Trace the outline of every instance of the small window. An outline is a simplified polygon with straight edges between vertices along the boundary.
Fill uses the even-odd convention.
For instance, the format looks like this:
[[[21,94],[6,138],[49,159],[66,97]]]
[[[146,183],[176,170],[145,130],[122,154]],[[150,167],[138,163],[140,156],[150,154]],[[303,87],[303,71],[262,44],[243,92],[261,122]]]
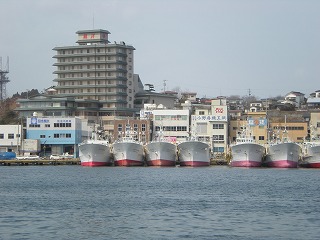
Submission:
[[[9,133],[8,135],[8,139],[14,139],[14,134]]]

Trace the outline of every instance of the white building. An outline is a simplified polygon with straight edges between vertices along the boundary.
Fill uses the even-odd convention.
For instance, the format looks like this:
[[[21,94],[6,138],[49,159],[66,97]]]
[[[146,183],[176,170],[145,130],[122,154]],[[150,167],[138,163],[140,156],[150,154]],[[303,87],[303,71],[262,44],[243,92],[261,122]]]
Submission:
[[[297,92],[293,91],[289,93],[285,96],[285,100],[281,103],[289,103],[293,105],[298,108],[300,108],[303,103],[304,105],[305,99],[304,94],[300,92]]]
[[[226,99],[215,99],[211,101],[211,106],[204,106],[200,107],[195,110],[195,114],[191,116],[191,127],[197,134],[199,140],[207,142],[211,145],[213,154],[217,154],[226,153],[227,149],[228,139],[228,108],[226,103]]]
[[[21,143],[22,130],[21,125],[0,125],[0,152],[14,152],[18,153],[21,146],[22,141]]]
[[[190,114],[189,110],[166,109],[155,109],[152,111],[153,119],[153,138],[161,128],[165,137],[169,137],[174,141],[178,143],[184,141],[188,139],[190,133],[190,129],[189,125]]]

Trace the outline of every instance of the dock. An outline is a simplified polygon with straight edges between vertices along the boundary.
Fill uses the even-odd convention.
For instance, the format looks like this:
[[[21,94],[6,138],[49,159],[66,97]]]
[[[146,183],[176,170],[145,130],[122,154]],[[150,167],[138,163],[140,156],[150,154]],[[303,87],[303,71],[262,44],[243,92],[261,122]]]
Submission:
[[[56,160],[48,159],[35,159],[37,160],[31,159],[22,159],[24,160],[19,159],[5,160],[0,160],[0,166],[15,166],[34,165],[80,165],[80,161],[79,158],[73,158],[69,159],[54,159]]]
[[[225,159],[217,158],[211,158],[210,161],[210,165],[229,165],[229,161]]]

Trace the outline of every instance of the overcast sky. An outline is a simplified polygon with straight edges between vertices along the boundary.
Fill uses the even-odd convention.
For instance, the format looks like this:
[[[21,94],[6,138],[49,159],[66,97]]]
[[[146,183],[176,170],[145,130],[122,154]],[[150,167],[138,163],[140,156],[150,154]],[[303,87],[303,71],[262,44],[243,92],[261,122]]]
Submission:
[[[135,73],[139,74],[143,83],[154,84],[156,91],[162,91],[164,79],[166,82],[166,91],[179,88],[183,91],[197,92],[199,97],[209,97],[237,95],[243,96],[248,95],[250,89],[251,94],[260,98],[282,96],[292,91],[302,92],[308,97],[310,93],[320,89],[320,0],[85,0],[0,0],[0,57],[2,57],[2,69],[6,69],[7,57],[9,57],[10,65],[8,77],[12,81],[7,84],[7,96],[30,89],[36,89],[40,91],[53,85],[54,73],[53,47],[76,45],[77,38],[76,31],[91,29],[105,29],[111,32],[109,41],[122,41],[135,47]]]

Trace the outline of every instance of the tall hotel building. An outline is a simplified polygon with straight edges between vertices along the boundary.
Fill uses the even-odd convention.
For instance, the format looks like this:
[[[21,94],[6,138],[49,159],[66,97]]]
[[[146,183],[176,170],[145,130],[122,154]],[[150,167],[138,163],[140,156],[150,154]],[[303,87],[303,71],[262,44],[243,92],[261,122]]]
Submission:
[[[56,95],[62,97],[71,97],[75,99],[77,105],[77,109],[74,115],[86,118],[90,121],[94,121],[98,120],[103,121],[105,128],[113,129],[113,121],[116,116],[133,116],[136,111],[134,108],[134,98],[135,94],[143,89],[143,85],[140,80],[138,75],[134,73],[134,47],[121,42],[110,43],[108,39],[109,30],[97,29],[95,30],[85,30],[77,31],[78,39],[76,46],[55,47],[56,55],[53,55],[57,62],[53,65],[58,68],[54,73],[57,77],[53,80],[58,84],[55,88],[57,92]]]

